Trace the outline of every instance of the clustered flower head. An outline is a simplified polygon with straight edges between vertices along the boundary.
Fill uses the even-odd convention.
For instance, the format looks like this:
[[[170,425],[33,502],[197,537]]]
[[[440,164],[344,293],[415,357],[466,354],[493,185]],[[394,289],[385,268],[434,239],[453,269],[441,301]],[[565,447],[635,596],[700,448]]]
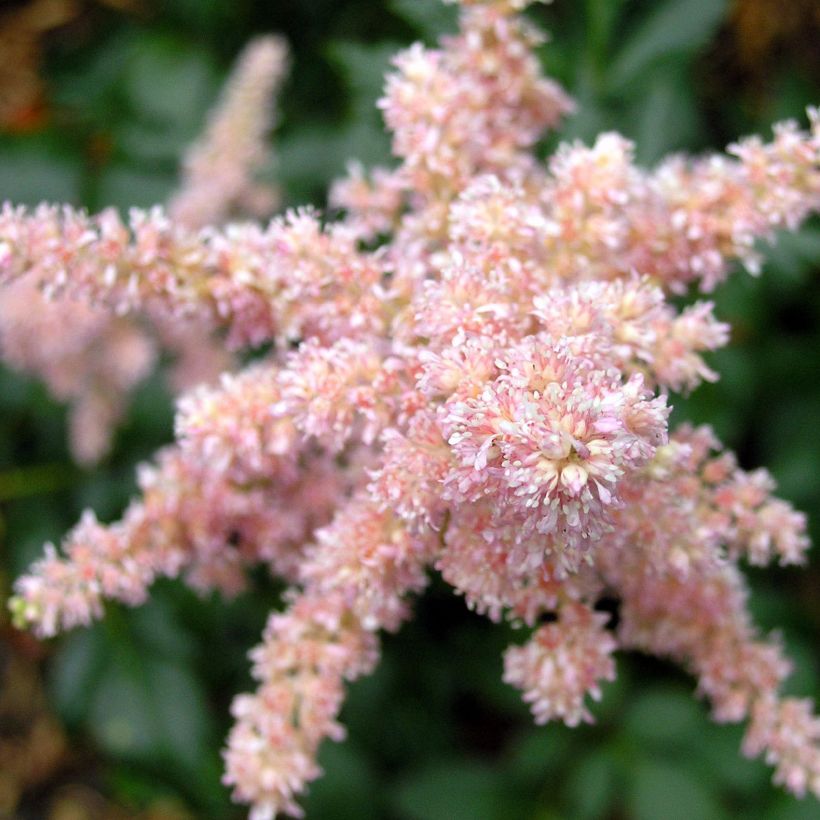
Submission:
[[[69,445],[76,461],[90,465],[107,454],[114,429],[127,408],[127,396],[156,365],[160,346],[175,358],[168,380],[175,393],[216,379],[221,371],[231,367],[231,357],[213,337],[214,327],[195,314],[185,317],[170,315],[160,300],[146,304],[139,316],[118,315],[96,301],[42,291],[37,274],[24,275],[0,292],[0,359],[13,368],[40,376],[56,399],[70,402]],[[211,117],[206,133],[190,150],[184,161],[181,186],[167,207],[176,223],[195,229],[220,223],[235,212],[266,216],[276,208],[277,192],[254,177],[271,156],[265,138],[272,124],[271,99],[283,76],[287,48],[278,37],[260,37],[250,42],[242,54]],[[108,218],[112,234],[116,233],[117,216]]]
[[[338,720],[346,682],[372,670],[379,653],[379,632],[399,629],[433,568],[478,612],[534,629],[529,639],[506,651],[504,679],[522,690],[539,724],[557,718],[572,726],[592,718],[586,702],[615,674],[614,651],[631,648],[672,659],[693,674],[719,721],[750,721],[744,751],[764,755],[788,790],[820,796],[820,732],[809,703],[778,694],[790,666],[777,641],[758,633],[746,609],[747,590],[738,562],[800,564],[808,547],[803,516],[772,496],[773,482],[765,471],[743,472],[707,428],[668,430],[669,395],[717,378],[702,355],[727,343],[729,333],[705,301],[680,310],[667,298],[695,285],[708,292],[740,261],[755,268],[755,241],[796,225],[820,206],[820,121],[813,111],[808,134],[791,122],[776,127],[772,143],[750,139],[730,149],[732,156],[669,160],[653,171],[636,167],[628,140],[606,133],[591,146],[566,144],[544,165],[533,152],[539,138],[573,108],[564,91],[542,76],[532,50],[539,36],[519,14],[526,0],[462,0],[460,30],[433,50],[416,45],[397,57],[382,103],[398,165],[367,174],[358,166],[332,190],[332,203],[346,214],[328,225],[312,210],[292,211],[264,226],[245,222],[197,230],[161,210],[92,216],[65,207],[5,208],[0,213],[0,282],[28,279],[61,296],[102,304],[123,315],[155,303],[180,321],[192,316],[224,330],[231,349],[268,342],[269,352],[215,386],[201,386],[179,400],[175,442],[140,472],[141,494],[118,523],[102,526],[89,516],[18,581],[12,608],[18,621],[45,637],[101,615],[105,598],[140,604],[155,577],[181,575],[197,588],[236,592],[249,568],[261,564],[290,583],[285,611],[273,613],[252,659],[257,691],[235,699],[224,780],[257,820],[299,811],[297,797],[320,772],[315,759],[321,741],[345,734]],[[603,596],[621,602],[617,628],[596,606]]]
[[[180,189],[169,203],[168,209],[173,219],[195,227],[218,224],[234,214],[250,214],[261,217],[269,216],[277,207],[278,195],[272,188],[254,177],[270,160],[270,149],[266,138],[273,125],[272,99],[283,79],[287,63],[287,48],[283,40],[274,36],[262,36],[251,41],[240,56],[201,139],[190,148],[183,162],[183,179]]]

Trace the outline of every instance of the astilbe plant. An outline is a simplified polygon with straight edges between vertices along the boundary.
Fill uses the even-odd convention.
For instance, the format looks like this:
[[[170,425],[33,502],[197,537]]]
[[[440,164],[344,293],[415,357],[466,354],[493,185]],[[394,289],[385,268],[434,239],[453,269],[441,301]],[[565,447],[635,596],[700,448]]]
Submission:
[[[55,398],[69,402],[69,446],[76,461],[92,465],[108,452],[113,431],[127,407],[127,395],[156,365],[160,348],[172,354],[175,363],[168,375],[171,388],[177,393],[203,382],[214,382],[231,364],[231,356],[214,337],[214,325],[195,315],[182,317],[169,312],[161,300],[145,303],[141,311],[123,315],[68,293],[60,297],[41,290],[37,272],[31,272],[0,291],[0,358],[11,367],[40,376]],[[180,188],[168,205],[169,214],[177,224],[193,230],[223,221],[235,211],[269,216],[276,208],[277,192],[256,180],[255,173],[270,160],[266,138],[272,119],[270,98],[282,79],[287,50],[279,37],[267,36],[254,39],[245,48],[210,119],[206,132],[185,157]]]
[[[18,622],[46,637],[101,616],[106,598],[139,605],[156,577],[181,575],[197,589],[240,590],[248,568],[261,564],[290,583],[285,611],[271,614],[260,645],[250,653],[258,691],[235,698],[224,780],[257,820],[299,811],[296,796],[320,773],[315,757],[321,740],[345,735],[338,718],[346,683],[371,670],[379,658],[379,632],[399,629],[433,567],[477,612],[531,626],[530,638],[506,652],[504,680],[521,689],[538,723],[591,721],[586,700],[615,675],[614,651],[631,648],[673,660],[693,675],[719,721],[748,721],[744,752],[764,755],[787,790],[820,796],[820,725],[809,702],[778,694],[790,667],[777,639],[760,635],[747,612],[747,587],[738,564],[801,563],[808,547],[803,516],[772,495],[773,481],[765,471],[744,472],[707,427],[668,430],[668,395],[717,378],[701,356],[728,341],[729,331],[706,301],[678,310],[668,296],[719,285],[737,260],[756,269],[755,241],[798,224],[820,205],[820,124],[812,111],[810,134],[791,122],[778,125],[771,142],[750,138],[706,159],[672,158],[650,172],[635,166],[630,141],[605,133],[591,146],[564,144],[544,166],[535,155],[536,144],[574,105],[556,84],[542,77],[532,50],[540,36],[519,14],[527,0],[462,0],[460,30],[433,50],[415,45],[397,57],[381,103],[399,165],[367,175],[358,168],[332,188],[331,202],[345,217],[325,224],[312,209],[292,211],[263,227],[249,222],[195,231],[161,210],[92,216],[66,207],[4,208],[0,217],[0,269],[5,283],[27,276],[56,294],[106,305],[120,315],[157,303],[181,320],[192,316],[222,328],[231,349],[270,343],[271,352],[215,387],[198,388],[179,400],[175,442],[139,473],[142,494],[117,523],[103,526],[90,514],[18,582],[11,606]],[[595,605],[603,596],[620,601],[617,629]]]

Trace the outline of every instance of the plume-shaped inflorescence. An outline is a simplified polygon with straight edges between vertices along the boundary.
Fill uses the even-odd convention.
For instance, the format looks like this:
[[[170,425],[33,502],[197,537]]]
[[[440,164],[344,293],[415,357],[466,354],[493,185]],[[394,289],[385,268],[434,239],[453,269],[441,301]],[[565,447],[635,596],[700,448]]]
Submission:
[[[160,210],[92,216],[63,207],[4,208],[0,214],[0,277],[9,287],[23,276],[56,294],[110,307],[120,316],[156,303],[175,318],[194,316],[223,329],[232,348],[271,342],[272,352],[216,387],[200,388],[178,402],[177,442],[141,473],[142,494],[119,523],[104,527],[89,516],[19,582],[12,606],[19,622],[46,636],[101,615],[106,597],[139,604],[155,576],[182,574],[197,587],[239,588],[246,568],[262,563],[291,583],[286,611],[272,614],[260,645],[251,654],[258,691],[236,698],[225,779],[256,820],[299,811],[296,797],[319,772],[315,756],[322,739],[344,736],[338,717],[346,682],[370,670],[378,657],[378,632],[398,629],[433,567],[475,609],[494,620],[510,617],[535,629],[528,641],[505,654],[505,680],[522,689],[538,722],[591,720],[586,703],[615,672],[613,652],[628,647],[673,659],[689,670],[720,721],[750,721],[744,751],[765,755],[788,790],[820,794],[820,725],[809,703],[778,695],[789,666],[777,641],[760,634],[749,617],[740,563],[801,563],[808,547],[803,516],[772,496],[772,479],[763,471],[744,473],[707,428],[668,430],[668,394],[718,378],[701,357],[729,340],[709,301],[678,310],[668,295],[715,288],[737,260],[755,268],[755,241],[796,225],[820,205],[820,128],[814,112],[809,133],[791,122],[779,125],[769,144],[754,138],[730,147],[728,156],[670,160],[651,172],[635,166],[629,141],[606,133],[591,146],[565,144],[545,166],[535,158],[534,144],[573,107],[559,86],[542,77],[531,48],[540,38],[519,14],[525,0],[463,0],[460,30],[433,49],[414,46],[397,57],[381,104],[399,163],[368,175],[359,167],[334,187],[331,200],[347,214],[331,225],[309,210],[292,212],[263,226],[239,224],[196,230]],[[604,596],[621,601],[617,629],[594,606]],[[217,152],[232,150],[216,136]]]
[[[233,363],[230,356],[213,336],[214,326],[195,313],[184,318],[170,314],[161,300],[145,302],[139,315],[116,315],[103,305],[68,294],[42,293],[37,275],[28,274],[0,292],[0,358],[11,367],[41,377],[55,398],[70,403],[69,442],[74,459],[87,465],[98,461],[109,450],[112,433],[127,407],[127,395],[156,366],[160,347],[175,358],[169,381],[175,393],[215,379]],[[286,48],[277,37],[260,37],[248,44],[230,78],[202,139],[192,147],[184,161],[182,184],[168,206],[175,223],[193,229],[219,224],[235,213],[270,215],[278,202],[273,188],[256,180],[256,172],[271,158],[266,138],[272,123],[272,96],[281,81],[285,65]]]

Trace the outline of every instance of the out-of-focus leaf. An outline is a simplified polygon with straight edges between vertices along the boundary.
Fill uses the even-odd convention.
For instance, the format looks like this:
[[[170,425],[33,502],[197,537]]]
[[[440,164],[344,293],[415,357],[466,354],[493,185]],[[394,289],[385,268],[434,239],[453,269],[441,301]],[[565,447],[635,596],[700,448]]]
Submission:
[[[798,800],[788,795],[778,795],[770,810],[768,816],[774,820],[817,820],[818,814],[817,800],[810,796],[802,800]]]
[[[135,475],[126,467],[102,466],[97,468],[72,490],[77,509],[93,509],[101,521],[110,521],[119,516],[135,492],[136,488]]]
[[[668,0],[655,5],[651,13],[647,15],[636,32],[629,39],[614,61],[609,74],[613,89],[635,81],[648,72],[656,59],[683,53],[691,53],[702,47],[712,35],[725,15],[727,0]]]
[[[389,0],[389,6],[393,12],[415,27],[426,40],[433,41],[442,34],[455,31],[457,27],[457,8],[452,5],[445,5],[438,0]]]
[[[381,97],[384,85],[384,78],[390,67],[391,58],[400,50],[401,45],[391,42],[387,42],[369,45],[347,41],[333,43],[329,50],[330,59],[340,67],[350,91],[350,98],[352,106],[351,115],[354,120],[365,120],[380,119],[376,106],[377,100]]]
[[[784,686],[784,694],[804,697],[818,691],[818,655],[816,646],[796,639],[789,639],[787,643],[787,655],[793,661],[794,669]]]
[[[56,706],[62,716],[70,722],[81,720],[87,715],[95,684],[103,670],[105,662],[105,651],[102,629],[97,626],[91,629],[80,630],[70,634],[62,643],[53,663],[49,683],[49,690]]]
[[[164,168],[176,170],[179,158],[191,143],[196,133],[194,127],[177,127],[176,123],[163,122],[155,120],[148,122],[125,118],[114,128],[114,138],[119,155],[130,158],[132,164],[137,163],[151,169]]]
[[[170,661],[154,662],[147,666],[145,683],[158,728],[157,743],[169,759],[181,764],[191,772],[195,772],[199,763],[207,752],[208,730],[208,709],[201,683],[184,665]]]
[[[181,627],[168,600],[167,590],[157,590],[152,596],[151,606],[136,608],[129,616],[136,640],[152,654],[169,659],[191,659],[194,649],[190,634]]]
[[[769,98],[770,108],[766,113],[767,119],[772,123],[797,117],[805,123],[805,110],[807,106],[816,104],[818,87],[816,76],[809,75],[805,76],[798,72],[787,70],[785,66],[773,83]]]
[[[624,4],[624,0],[586,0],[586,25],[590,46],[597,61],[605,59],[608,55],[608,50],[614,31],[616,22]]]
[[[55,497],[38,496],[19,499],[7,513],[7,540],[10,547],[8,551],[10,573],[15,577],[25,572],[31,563],[42,556],[44,543],[55,536],[65,525],[65,515],[61,513],[59,501]]]
[[[126,103],[126,110],[114,125],[113,131],[118,152],[132,161],[148,163],[147,177],[156,172],[155,166],[176,169],[184,151],[204,127],[207,112],[216,97],[218,83],[213,61],[205,50],[192,46],[188,41],[156,35],[148,38],[139,38],[130,43],[122,73]],[[143,187],[136,179],[135,196],[142,202],[141,191]],[[159,192],[152,188],[148,193],[155,197]]]
[[[586,84],[582,84],[573,89],[573,97],[577,103],[577,109],[563,123],[559,133],[550,140],[550,151],[554,150],[558,142],[580,140],[586,144],[591,144],[601,132],[607,130],[611,124],[607,118],[607,113],[601,105],[599,96]]]
[[[579,820],[584,820],[606,816],[608,807],[613,805],[618,779],[617,762],[611,751],[597,751],[586,756],[577,767],[572,767],[567,785],[568,802],[570,809],[570,816]]]
[[[320,749],[319,762],[325,773],[321,779],[312,784],[304,806],[307,816],[319,818],[355,818],[359,820],[369,820],[383,816],[378,800],[385,795],[379,794],[378,785],[371,767],[371,762],[349,740],[342,744],[325,742]]]
[[[157,724],[157,715],[141,670],[130,669],[120,661],[108,664],[92,696],[89,725],[98,743],[109,753],[130,758],[144,758],[161,751],[160,728]]]
[[[779,231],[774,245],[762,244],[761,249],[765,255],[764,277],[777,277],[778,283],[787,286],[800,284],[817,267],[817,260],[820,256],[820,227],[810,223],[797,232]]]
[[[132,396],[128,415],[124,425],[119,432],[118,441],[130,453],[137,453],[139,458],[149,458],[153,453],[156,441],[170,438],[173,427],[173,407],[167,380],[161,373],[155,373],[140,384]]]
[[[767,408],[764,413],[765,433],[759,443],[762,459],[778,479],[780,493],[798,503],[811,503],[816,497],[816,490],[809,478],[815,475],[820,454],[820,441],[818,437],[806,434],[816,426],[820,397],[813,391],[799,399],[784,400],[780,405]]]
[[[126,166],[113,166],[100,176],[97,192],[98,203],[102,207],[114,206],[125,214],[132,207],[147,208],[155,204],[165,201],[174,189],[176,182],[175,177],[169,174],[153,173]]]
[[[697,141],[700,129],[691,85],[687,80],[681,65],[674,64],[662,71],[653,71],[651,80],[644,92],[635,96],[629,119],[635,123],[634,127],[626,129],[627,134],[635,137],[637,160],[647,166],[655,163],[668,153],[681,150]]]
[[[74,477],[74,471],[69,465],[53,463],[23,468],[0,471],[0,502],[52,492],[67,487]]]
[[[155,36],[137,40],[129,57],[125,75],[126,87],[134,109],[148,120],[155,119],[165,123],[175,123],[190,126],[200,122],[213,99],[216,86],[216,76],[209,54],[181,39]]]
[[[184,638],[171,608],[163,606],[158,614],[167,621],[160,636],[145,639],[152,618],[144,612],[139,615],[113,607],[108,607],[106,622],[69,639],[59,654],[52,676],[51,687],[67,718],[86,720],[88,729],[101,747],[109,753],[125,760],[167,766],[169,775],[181,781],[198,771],[206,778],[215,735],[202,684],[185,660]],[[219,780],[215,770],[212,778]]]
[[[148,807],[144,814],[148,820],[200,820],[204,817],[229,817],[229,808],[223,804],[221,814],[210,813],[206,814],[187,811],[179,799],[172,796],[173,788],[167,780],[158,776],[155,771],[143,771],[133,766],[119,766],[106,773],[107,789],[111,791],[114,798],[125,805]]]
[[[163,10],[173,21],[183,25],[187,28],[213,36],[218,36],[229,26],[235,25],[247,15],[252,4],[247,0],[163,0]]]
[[[706,717],[691,693],[681,691],[676,688],[658,686],[645,692],[629,706],[624,723],[625,728],[638,742],[638,746],[661,748],[668,751],[687,750],[695,746]]]
[[[489,767],[478,764],[460,763],[434,764],[409,776],[396,792],[394,802],[396,814],[408,820],[494,820],[499,817],[499,807],[498,797],[503,789],[498,773]]]
[[[702,726],[697,749],[698,758],[694,763],[704,779],[711,782],[716,787],[746,796],[752,796],[765,790],[771,775],[769,768],[760,760],[751,760],[741,754],[741,743],[745,727],[738,725],[716,724],[709,722]]]
[[[75,157],[61,155],[50,145],[36,141],[25,144],[16,141],[0,143],[0,201],[7,199],[18,204],[35,205],[43,201],[52,202],[76,202],[79,193],[81,173]]]
[[[526,781],[541,782],[559,768],[563,760],[569,756],[570,738],[568,732],[563,726],[548,726],[546,727],[534,727],[525,733],[512,745],[508,760],[507,768],[511,775]]]
[[[83,51],[83,60],[55,66],[56,72],[51,84],[51,93],[56,106],[70,109],[83,120],[93,119],[98,125],[110,126],[115,115],[122,114],[114,108],[122,96],[123,78],[128,66],[127,56],[135,51],[140,32],[133,30],[121,29],[108,37],[89,45]]]
[[[689,771],[681,766],[661,760],[645,759],[638,764],[628,798],[629,816],[635,820],[713,820],[720,820],[726,816],[713,794]]]
[[[155,759],[172,763],[175,770],[195,771],[205,751],[205,742],[208,735],[208,713],[200,682],[182,665],[145,654],[138,663],[132,658],[114,657],[107,665],[92,694],[89,725],[98,742],[110,753],[132,760]]]

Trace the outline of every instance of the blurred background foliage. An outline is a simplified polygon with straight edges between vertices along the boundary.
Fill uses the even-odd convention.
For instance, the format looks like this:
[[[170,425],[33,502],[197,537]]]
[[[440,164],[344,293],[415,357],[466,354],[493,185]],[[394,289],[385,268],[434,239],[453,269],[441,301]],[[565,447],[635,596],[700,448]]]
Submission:
[[[323,201],[328,182],[355,156],[368,164],[389,161],[389,144],[374,106],[391,54],[414,38],[430,42],[453,27],[453,9],[431,0],[7,0],[0,5],[0,197],[32,204],[44,199],[124,208],[164,201],[175,185],[180,153],[198,132],[235,53],[256,32],[281,31],[293,47],[292,71],[282,98],[275,173],[289,204]],[[594,727],[534,727],[517,693],[502,685],[500,652],[517,635],[474,616],[436,580],[411,625],[385,640],[385,658],[377,673],[353,686],[343,715],[351,734],[344,745],[325,744],[321,760],[327,772],[304,801],[309,817],[413,820],[607,818],[711,820],[734,817],[806,820],[820,816],[817,802],[799,803],[770,786],[768,768],[739,756],[740,727],[711,725],[705,704],[692,698],[693,682],[669,665],[636,655],[619,659],[619,681],[606,686]],[[280,591],[261,575],[239,600],[202,600],[175,584],[163,583],[141,611],[111,608],[104,623],[43,646],[0,621],[0,817],[63,820],[91,818],[228,818],[245,816],[220,784],[220,745],[228,727],[230,698],[250,685],[246,657]],[[668,152],[716,148],[820,101],[820,5],[812,0],[561,0],[531,13],[553,36],[540,51],[546,70],[570,88],[580,110],[543,149],[549,152],[559,138],[591,139],[601,130],[616,129],[637,140],[639,161],[649,164]],[[820,228],[816,220],[770,249],[762,278],[739,274],[716,294],[719,315],[733,323],[733,346],[712,358],[723,379],[688,398],[674,397],[676,419],[710,422],[747,468],[768,465],[786,497],[810,514],[813,541],[820,542],[820,321]],[[38,384],[6,370],[0,373],[0,520],[2,593],[50,539],[57,539],[89,505],[105,520],[118,516],[134,487],[133,466],[172,436],[172,404],[159,378],[143,384],[111,456],[93,472],[73,467],[65,446],[65,413]],[[792,692],[820,696],[820,564],[806,570],[753,572],[752,607],[764,631],[779,628],[796,663]]]

